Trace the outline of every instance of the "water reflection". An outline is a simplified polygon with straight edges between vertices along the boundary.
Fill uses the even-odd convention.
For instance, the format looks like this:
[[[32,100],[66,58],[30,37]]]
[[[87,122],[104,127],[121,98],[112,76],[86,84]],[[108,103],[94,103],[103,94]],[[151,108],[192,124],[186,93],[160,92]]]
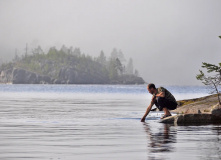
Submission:
[[[200,127],[202,128],[201,131],[202,132],[204,133],[204,138],[203,138],[200,140],[198,140],[197,146],[200,152],[200,158],[198,159],[205,160],[211,159],[214,160],[220,160],[221,158],[221,126],[217,125],[217,126],[208,125],[210,126]],[[209,127],[210,129],[210,130],[208,129]]]
[[[161,126],[157,126],[153,127],[152,125],[150,128],[150,124],[146,123],[143,123],[145,132],[147,133],[147,138],[148,144],[147,148],[148,152],[148,159],[151,160],[155,159],[153,160],[160,159],[158,160],[165,159],[165,157],[160,157],[161,153],[170,152],[175,152],[174,143],[176,143],[176,134],[177,134],[176,130],[171,128],[172,125],[168,124],[162,124]]]

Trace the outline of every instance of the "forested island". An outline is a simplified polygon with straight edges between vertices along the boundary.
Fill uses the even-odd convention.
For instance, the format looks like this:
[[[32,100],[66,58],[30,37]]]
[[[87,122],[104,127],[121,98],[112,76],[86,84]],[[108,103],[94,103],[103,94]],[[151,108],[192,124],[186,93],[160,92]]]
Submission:
[[[32,54],[27,54],[27,50],[24,55],[20,56],[16,54],[12,61],[7,63],[3,63],[0,67],[0,83],[25,84],[143,84],[146,82],[139,75],[138,71],[136,69],[134,70],[132,57],[127,62],[121,50],[114,48],[109,57],[107,57],[102,50],[98,57],[93,57],[88,55],[82,54],[80,48],[66,47],[64,44],[59,51],[56,47],[51,47],[46,54],[40,46],[32,50]]]

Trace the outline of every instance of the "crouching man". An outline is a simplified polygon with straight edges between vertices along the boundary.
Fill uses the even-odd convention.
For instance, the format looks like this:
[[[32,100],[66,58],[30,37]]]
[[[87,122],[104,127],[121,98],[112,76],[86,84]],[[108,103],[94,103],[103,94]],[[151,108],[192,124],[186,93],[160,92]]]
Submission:
[[[147,89],[149,92],[149,93],[153,95],[152,98],[151,102],[147,108],[147,109],[144,115],[141,120],[141,122],[145,122],[145,119],[147,115],[148,115],[151,110],[152,106],[155,104],[157,108],[161,111],[163,110],[164,111],[164,115],[160,118],[162,119],[171,116],[171,112],[170,114],[169,110],[173,110],[177,108],[177,104],[176,100],[172,94],[166,89],[162,87],[156,88],[154,84],[150,83],[152,84],[148,84]]]

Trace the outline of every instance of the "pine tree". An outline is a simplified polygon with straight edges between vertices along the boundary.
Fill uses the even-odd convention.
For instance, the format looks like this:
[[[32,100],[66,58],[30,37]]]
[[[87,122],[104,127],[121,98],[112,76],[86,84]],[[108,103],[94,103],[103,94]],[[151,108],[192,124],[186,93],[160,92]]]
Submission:
[[[127,65],[127,69],[126,67],[127,74],[133,74],[133,69],[134,71],[133,66],[133,62],[132,58],[130,58],[128,64]]]
[[[205,85],[211,86],[212,90],[211,94],[212,93],[217,93],[219,103],[221,106],[221,102],[219,92],[220,94],[218,86],[221,85],[221,64],[220,62],[218,66],[217,66],[213,64],[203,62],[202,68],[206,68],[207,69],[207,73],[211,73],[214,72],[217,74],[213,75],[205,75],[203,71],[201,70],[199,70],[200,72],[201,73],[196,76],[197,79],[203,81],[201,82]]]
[[[101,50],[100,55],[97,59],[98,62],[103,65],[106,65],[106,57],[103,51],[102,52]]]

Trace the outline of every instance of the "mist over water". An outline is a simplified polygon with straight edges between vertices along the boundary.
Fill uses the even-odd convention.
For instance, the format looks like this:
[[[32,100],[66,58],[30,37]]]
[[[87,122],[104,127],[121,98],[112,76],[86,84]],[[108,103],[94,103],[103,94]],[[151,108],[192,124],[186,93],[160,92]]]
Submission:
[[[158,112],[152,112],[147,118],[146,123],[141,123],[140,119],[143,115],[150,100],[151,96],[147,93],[145,85],[136,85],[132,86],[122,85],[0,85],[1,104],[0,117],[0,158],[3,159],[161,159],[188,159],[220,159],[220,146],[219,141],[221,137],[221,126],[214,125],[202,126],[175,126],[158,123],[160,116],[164,113]],[[189,87],[165,86],[179,99],[198,97],[208,95],[206,87],[191,87],[192,91]]]
[[[221,0],[206,1],[200,0],[189,1],[185,0],[174,1],[156,0],[39,0],[0,0],[0,83],[5,83],[0,85],[0,160],[48,159],[53,160],[116,160],[221,160],[221,125],[181,126],[167,125],[159,123],[162,112],[152,112],[147,116],[145,124],[140,121],[151,99],[151,95],[147,92],[146,85],[30,85],[37,83],[70,84],[139,84],[148,83],[161,84],[171,92],[177,100],[197,98],[209,95],[210,89],[201,85],[196,78],[203,61],[213,64],[220,64],[221,54],[221,42],[220,38],[221,18]],[[18,85],[5,85],[9,83],[16,83],[16,76]],[[119,79],[118,74],[124,76]],[[5,61],[10,63],[2,65]],[[16,68],[21,70],[15,72]]]
[[[221,54],[221,42],[218,36],[220,36],[221,19],[219,18],[220,12],[221,1],[217,0],[209,1],[196,0],[192,1],[181,0],[177,1],[151,0],[104,0],[52,0],[18,0],[14,1],[8,0],[1,0],[0,3],[0,61],[8,61],[12,59],[16,53],[20,56],[25,54],[27,44],[27,50],[30,55],[33,49],[40,45],[45,53],[49,48],[55,46],[58,50],[64,45],[68,47],[79,47],[84,54],[97,57],[100,53],[102,49],[108,57],[114,48],[120,49],[128,59],[133,57],[134,63],[140,74],[144,78],[146,82],[150,82],[171,85],[197,85],[201,84],[195,77],[201,66],[202,62],[206,62],[214,64],[220,63]]]

